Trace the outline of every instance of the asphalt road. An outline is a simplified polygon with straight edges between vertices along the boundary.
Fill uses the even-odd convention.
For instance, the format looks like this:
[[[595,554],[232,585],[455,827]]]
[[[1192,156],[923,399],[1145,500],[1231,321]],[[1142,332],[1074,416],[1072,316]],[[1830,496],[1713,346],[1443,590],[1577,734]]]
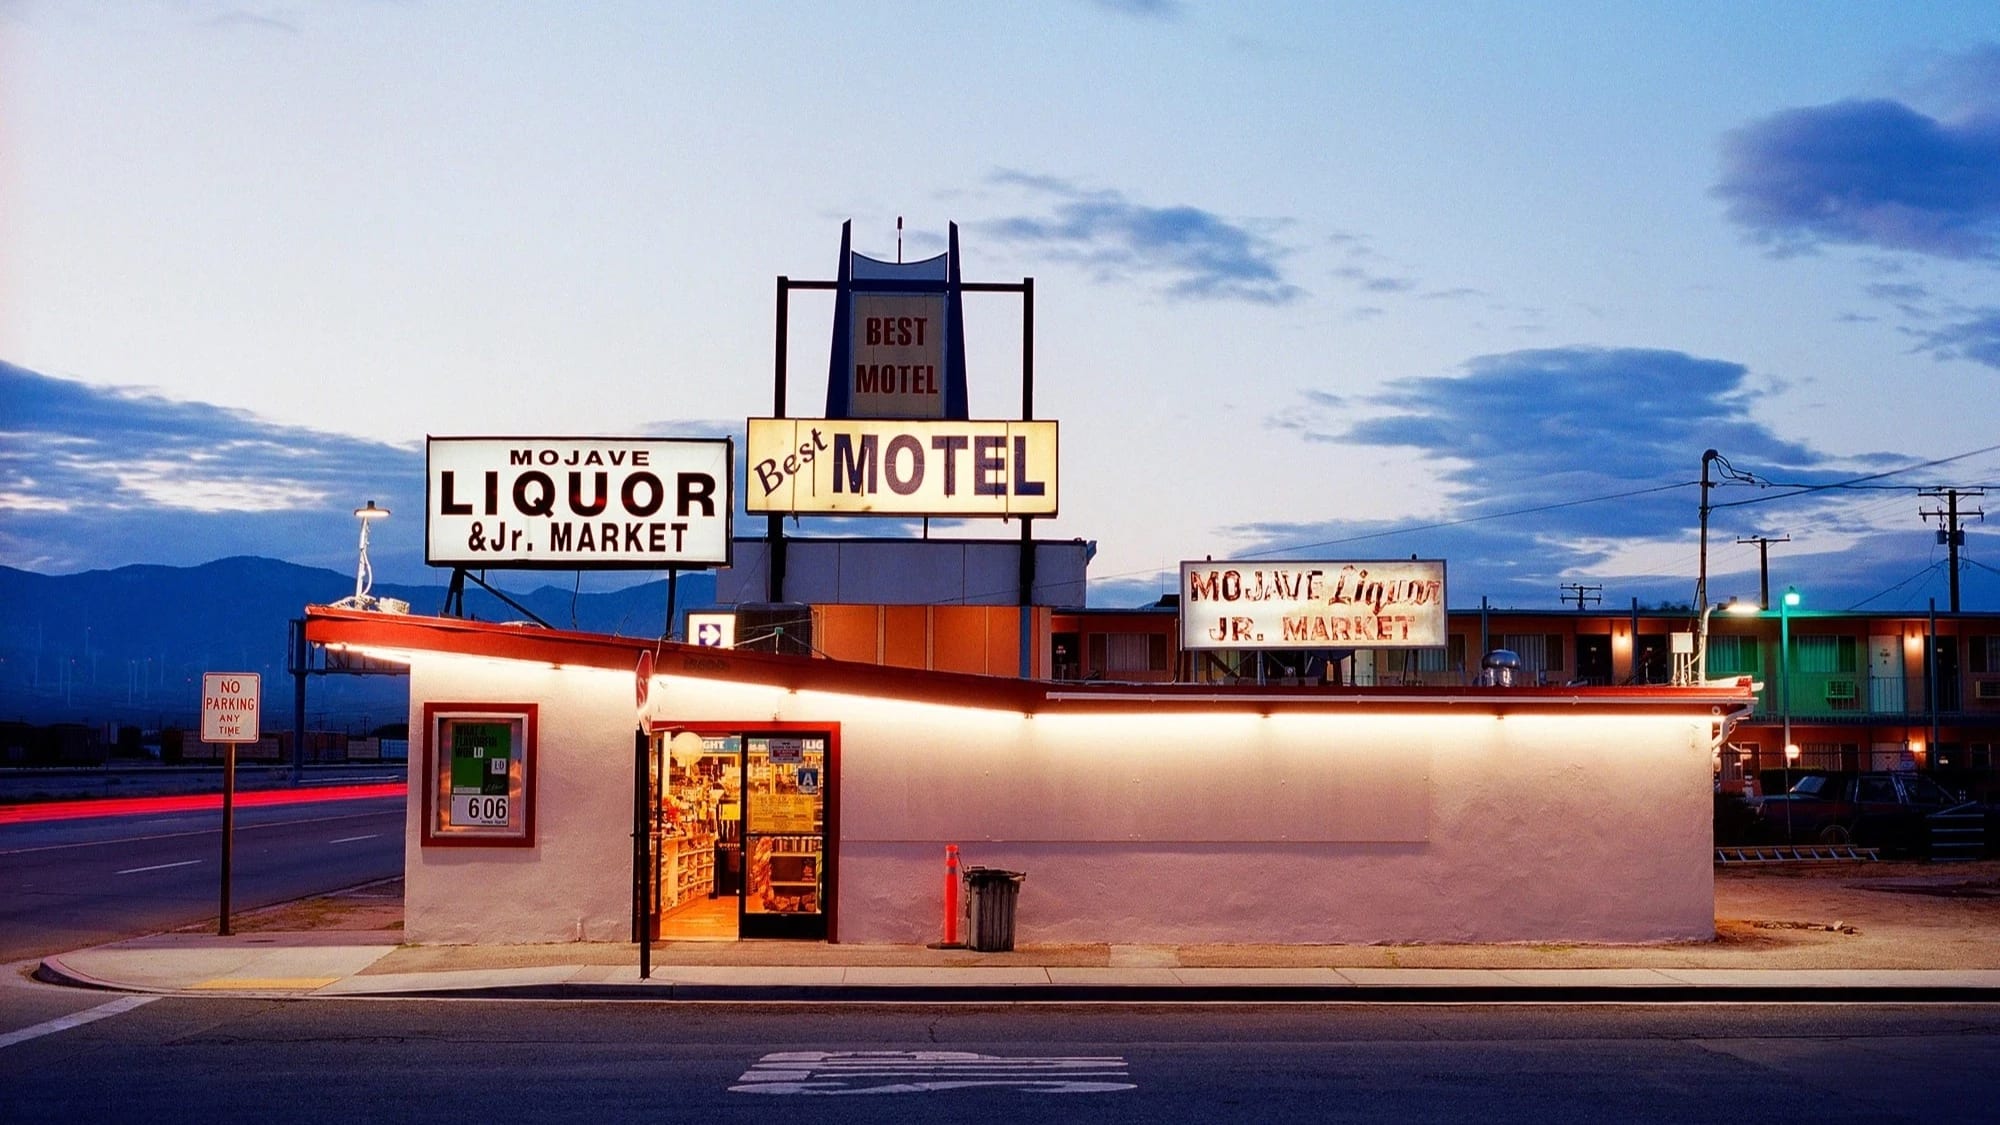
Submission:
[[[1795,1120],[1816,1122],[1989,1121],[2000,1098],[2000,1006],[1892,1007],[1838,1005],[1482,1007],[1358,1005],[1277,1007],[1024,1005],[869,1007],[361,1000],[117,999],[104,995],[94,1022],[0,1044],[0,1119],[13,1123],[91,1120],[352,1122],[357,1120],[814,1122],[1063,1121],[1121,1122],[1640,1121]]]
[[[218,811],[104,817],[0,825],[0,963],[53,954],[104,942],[217,919],[220,905],[221,817]],[[232,909],[248,909],[401,874],[403,866],[403,797],[235,809]]]

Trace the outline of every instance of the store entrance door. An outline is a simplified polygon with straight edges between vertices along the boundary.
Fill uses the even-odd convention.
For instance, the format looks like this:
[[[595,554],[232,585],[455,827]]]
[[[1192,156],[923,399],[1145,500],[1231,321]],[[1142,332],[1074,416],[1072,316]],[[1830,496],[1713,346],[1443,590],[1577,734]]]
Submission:
[[[726,730],[704,725],[655,733],[653,740],[651,792],[657,795],[652,822],[653,937],[663,940],[730,940],[754,937],[822,939],[830,935],[831,870],[827,814],[833,739],[830,731],[774,731]]]
[[[744,937],[785,937],[825,939],[828,933],[825,894],[827,740],[824,735],[745,736],[743,761],[744,865],[740,935]]]

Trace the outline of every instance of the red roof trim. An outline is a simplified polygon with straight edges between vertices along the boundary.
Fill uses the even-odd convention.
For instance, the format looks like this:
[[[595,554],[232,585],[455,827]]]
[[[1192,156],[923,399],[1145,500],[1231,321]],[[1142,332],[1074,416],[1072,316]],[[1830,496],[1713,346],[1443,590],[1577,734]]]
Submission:
[[[1261,687],[1245,685],[1060,683],[932,671],[697,646],[662,641],[421,616],[385,614],[312,606],[305,609],[308,641],[465,655],[636,672],[640,652],[655,652],[655,673],[936,704],[1036,713],[1161,711],[1322,712],[1335,707],[1353,710],[1619,712],[1641,709],[1687,712],[1753,702],[1751,686],[1677,688],[1664,686],[1383,688]]]

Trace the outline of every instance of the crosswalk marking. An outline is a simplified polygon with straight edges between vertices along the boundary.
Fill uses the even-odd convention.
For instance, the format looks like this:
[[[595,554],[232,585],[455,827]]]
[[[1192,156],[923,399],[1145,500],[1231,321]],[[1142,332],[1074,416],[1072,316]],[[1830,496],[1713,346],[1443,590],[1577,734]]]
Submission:
[[[1123,1056],[999,1056],[957,1051],[871,1051],[837,1052],[772,1052],[762,1057],[729,1088],[734,1093],[822,1095],[921,1093],[971,1088],[1005,1088],[1038,1093],[1104,1093],[1136,1089]]]
[[[98,1006],[26,1028],[0,1035],[0,1049],[83,1025],[131,1010],[160,998],[154,995],[133,995],[123,997]]]

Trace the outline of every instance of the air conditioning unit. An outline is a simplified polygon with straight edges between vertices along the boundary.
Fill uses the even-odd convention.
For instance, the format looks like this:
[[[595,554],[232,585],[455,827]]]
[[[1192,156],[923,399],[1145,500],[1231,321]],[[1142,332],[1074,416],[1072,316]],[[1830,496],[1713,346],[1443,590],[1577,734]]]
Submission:
[[[1855,680],[1845,679],[1836,679],[1827,681],[1826,688],[1826,698],[1830,701],[1839,701],[1852,700],[1857,697],[1857,686]]]
[[[1977,680],[1974,691],[1975,697],[1980,700],[2000,700],[2000,679]]]

